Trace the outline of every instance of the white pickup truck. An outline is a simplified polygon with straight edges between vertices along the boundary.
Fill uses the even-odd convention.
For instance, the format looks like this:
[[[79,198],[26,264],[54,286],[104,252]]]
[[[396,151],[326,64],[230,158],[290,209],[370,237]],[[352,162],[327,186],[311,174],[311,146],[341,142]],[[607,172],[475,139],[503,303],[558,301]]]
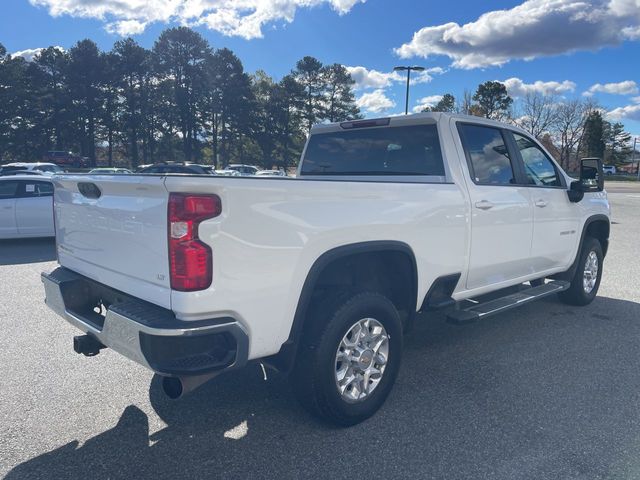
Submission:
[[[64,175],[54,177],[58,269],[42,275],[49,307],[85,333],[73,339],[76,352],[93,356],[106,346],[162,375],[165,392],[176,398],[220,373],[256,360],[290,374],[296,395],[311,412],[338,425],[351,425],[368,418],[382,405],[396,379],[402,356],[403,336],[417,313],[444,309],[452,323],[471,322],[551,294],[572,305],[591,303],[598,289],[610,230],[610,208],[603,187],[602,162],[590,159],[582,162],[580,180],[572,180],[531,136],[513,126],[469,116],[431,113],[314,126],[302,156],[297,178],[176,175]]]

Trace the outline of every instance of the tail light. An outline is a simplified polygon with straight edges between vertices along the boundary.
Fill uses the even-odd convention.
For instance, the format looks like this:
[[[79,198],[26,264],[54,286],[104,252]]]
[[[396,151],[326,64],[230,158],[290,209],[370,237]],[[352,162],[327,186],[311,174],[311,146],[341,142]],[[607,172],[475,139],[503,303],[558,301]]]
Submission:
[[[56,261],[59,261],[58,246],[57,228],[56,223],[55,201],[55,186],[52,181],[52,186],[54,187],[54,191],[52,197],[52,204],[53,224],[53,228],[55,245]]]
[[[185,291],[194,291],[206,289],[212,284],[212,252],[209,246],[202,242],[198,236],[198,226],[202,221],[216,217],[221,214],[221,199],[216,195],[210,195],[171,193],[169,197],[168,212],[170,282],[172,290]]]

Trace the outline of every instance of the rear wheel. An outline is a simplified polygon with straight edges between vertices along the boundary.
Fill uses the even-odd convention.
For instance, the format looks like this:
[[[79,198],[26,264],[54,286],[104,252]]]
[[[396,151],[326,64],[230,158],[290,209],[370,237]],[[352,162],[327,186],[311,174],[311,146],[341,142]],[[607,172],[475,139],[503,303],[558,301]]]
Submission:
[[[602,276],[603,256],[602,248],[600,242],[595,238],[587,236],[582,247],[578,261],[578,266],[570,285],[570,288],[558,294],[563,302],[573,305],[586,305],[592,302],[597,294]]]
[[[401,361],[402,349],[402,324],[397,310],[391,301],[379,293],[365,292],[332,301],[314,317],[303,338],[292,376],[294,390],[302,405],[314,415],[332,423],[343,426],[354,425],[370,417],[381,407],[395,382]]]

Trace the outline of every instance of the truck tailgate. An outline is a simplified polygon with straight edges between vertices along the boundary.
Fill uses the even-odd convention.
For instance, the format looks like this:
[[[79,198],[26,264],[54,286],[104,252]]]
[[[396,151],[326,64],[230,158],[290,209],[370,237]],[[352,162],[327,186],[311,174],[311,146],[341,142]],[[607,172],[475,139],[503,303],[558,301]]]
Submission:
[[[164,186],[164,178],[152,176],[104,175],[66,175],[54,177],[55,188],[54,205],[58,258],[62,266],[116,289],[170,309],[171,297],[167,242],[167,209],[168,193]]]

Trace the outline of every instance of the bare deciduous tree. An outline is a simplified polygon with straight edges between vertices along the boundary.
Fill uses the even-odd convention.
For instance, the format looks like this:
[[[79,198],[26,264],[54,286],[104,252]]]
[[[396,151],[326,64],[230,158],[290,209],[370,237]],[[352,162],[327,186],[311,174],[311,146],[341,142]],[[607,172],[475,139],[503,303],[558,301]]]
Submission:
[[[558,108],[558,104],[553,96],[546,96],[539,93],[528,93],[522,98],[518,110],[518,114],[515,123],[521,128],[525,130],[538,139],[544,134],[549,132],[557,122]]]
[[[577,151],[580,143],[584,127],[584,123],[586,107],[584,102],[578,99],[574,99],[559,104],[556,108],[556,113],[555,132],[559,146],[560,154],[559,162],[563,168],[567,169],[571,166],[572,154]]]
[[[473,93],[465,89],[462,98],[462,100],[457,108],[458,113],[460,113],[468,115],[472,115],[473,97]]]

